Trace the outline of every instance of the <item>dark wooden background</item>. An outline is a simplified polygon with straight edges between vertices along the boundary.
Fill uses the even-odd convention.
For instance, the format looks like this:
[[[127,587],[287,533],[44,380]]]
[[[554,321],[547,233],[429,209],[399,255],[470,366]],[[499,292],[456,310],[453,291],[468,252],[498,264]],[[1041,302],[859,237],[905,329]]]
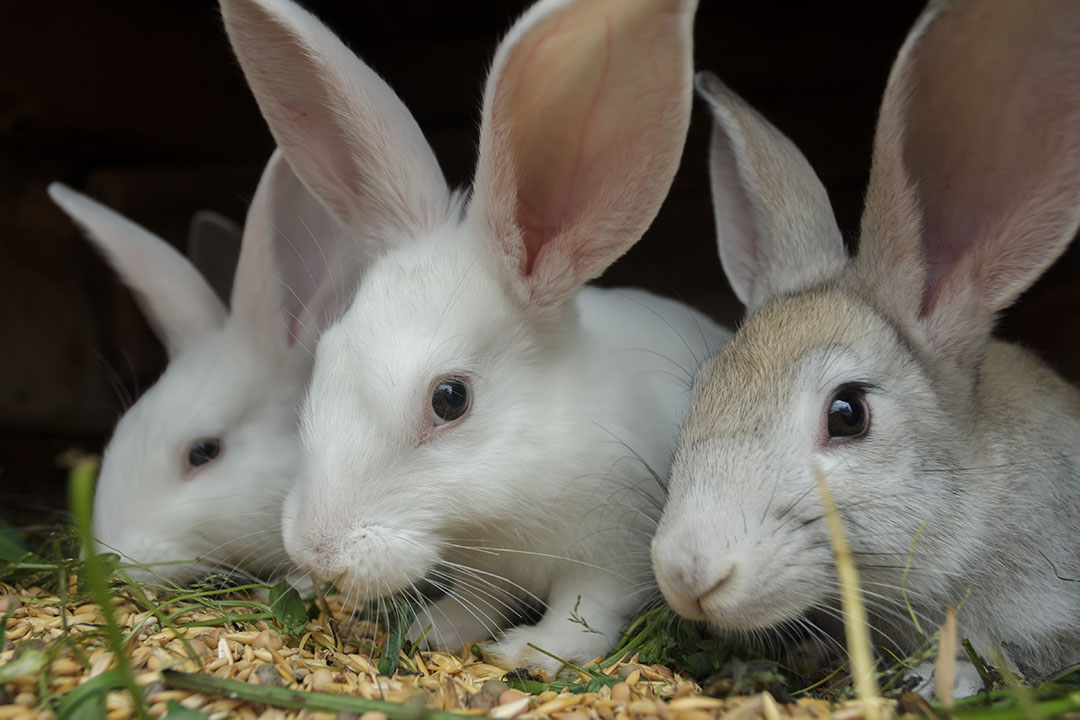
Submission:
[[[0,313],[4,342],[0,357],[0,518],[30,518],[43,506],[62,504],[63,476],[55,457],[68,448],[100,450],[122,408],[121,392],[135,393],[151,384],[163,368],[164,354],[123,286],[43,192],[54,178],[89,193],[178,245],[183,242],[189,217],[198,208],[212,208],[240,221],[272,144],[225,39],[216,5],[206,0],[3,2],[4,29],[0,43]],[[922,3],[909,1],[741,2],[701,1],[696,28],[697,67],[715,71],[797,142],[824,180],[849,240],[857,229],[876,109],[890,63]],[[360,0],[320,0],[309,5],[399,92],[427,134],[452,183],[464,184],[471,178],[482,80],[493,48],[525,3],[510,0],[365,2]],[[698,103],[680,175],[659,218],[643,240],[602,282],[644,286],[680,296],[730,323],[740,314],[716,260],[706,167],[709,117]],[[1006,319],[1002,333],[1026,341],[1074,380],[1080,378],[1080,323],[1076,322],[1080,250],[1064,258]]]

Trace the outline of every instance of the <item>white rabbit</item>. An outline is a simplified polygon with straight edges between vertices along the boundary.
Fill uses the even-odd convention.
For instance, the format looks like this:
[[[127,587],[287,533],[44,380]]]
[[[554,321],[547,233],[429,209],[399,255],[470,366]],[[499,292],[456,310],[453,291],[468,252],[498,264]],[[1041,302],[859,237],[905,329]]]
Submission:
[[[105,207],[60,184],[50,184],[49,194],[86,232],[130,288],[167,349],[170,361],[162,377],[122,416],[105,451],[94,504],[94,534],[104,547],[146,567],[132,573],[144,579],[156,575],[182,584],[213,568],[265,576],[290,568],[280,538],[280,505],[296,474],[300,455],[295,435],[300,403],[309,378],[317,332],[355,291],[332,219],[295,177],[279,152],[274,153],[264,172],[247,216],[229,313],[194,266],[166,242]]]
[[[423,579],[447,594],[418,620],[414,633],[431,624],[428,639],[445,648],[488,637],[519,618],[522,603],[543,602],[543,616],[535,626],[512,629],[487,648],[490,658],[506,665],[557,668],[561,663],[527,646],[530,642],[562,659],[584,662],[609,649],[648,588],[648,543],[675,432],[689,400],[688,374],[730,334],[684,305],[639,291],[580,289],[637,241],[656,214],[673,178],[684,143],[692,97],[691,34],[694,0],[541,0],[518,21],[498,49],[486,88],[476,180],[469,200],[451,193],[417,124],[390,88],[311,15],[287,0],[222,0],[226,27],[247,78],[276,139],[298,174],[361,244],[381,250],[344,318],[321,340],[300,434],[306,453],[300,478],[285,503],[284,544],[297,565],[334,584],[355,602],[410,594]]]
[[[677,612],[733,631],[824,626],[839,617],[837,579],[813,469],[820,466],[840,507],[877,639],[902,655],[921,645],[912,612],[927,635],[935,631],[950,603],[958,608],[959,630],[980,652],[1040,675],[1080,659],[1080,588],[1070,578],[1080,577],[1080,393],[1027,350],[990,338],[994,319],[1064,251],[1080,225],[1080,4],[1067,0],[1016,2],[931,2],[906,41],[891,72],[881,109],[858,254],[849,262],[823,187],[793,145],[711,75],[698,79],[716,119],[711,160],[721,259],[732,285],[754,314],[700,374],[673,461],[669,499],[651,548],[659,587]]]

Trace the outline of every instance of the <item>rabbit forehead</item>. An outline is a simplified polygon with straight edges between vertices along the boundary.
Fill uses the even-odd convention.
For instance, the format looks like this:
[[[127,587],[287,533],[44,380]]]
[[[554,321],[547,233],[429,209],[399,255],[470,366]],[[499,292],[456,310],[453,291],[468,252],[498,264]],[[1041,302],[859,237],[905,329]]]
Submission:
[[[440,373],[469,373],[492,344],[507,340],[499,331],[507,323],[515,324],[521,317],[520,307],[491,273],[484,250],[466,236],[460,243],[455,238],[432,237],[398,249],[379,259],[369,270],[345,316],[325,333],[318,346],[313,393],[352,398],[360,410],[385,420],[403,406],[403,393],[425,392]]]
[[[763,307],[742,326],[731,341],[703,369],[695,383],[694,399],[682,433],[683,441],[691,443],[708,438],[754,432],[755,427],[771,427],[792,415],[792,403],[808,392],[826,392],[839,382],[872,380],[865,373],[890,373],[900,371],[890,365],[909,357],[891,326],[865,302],[839,287],[828,287],[780,298]],[[887,368],[877,365],[881,357],[890,358]],[[837,358],[847,356],[850,362],[837,364]],[[891,354],[885,348],[900,350]]]
[[[343,319],[326,331],[320,340],[309,397],[304,406],[300,437],[308,459],[305,486],[352,486],[355,493],[375,491],[369,474],[382,475],[391,466],[408,465],[410,455],[401,453],[418,445],[431,418],[431,392],[436,381],[446,375],[460,375],[478,382],[501,370],[500,356],[524,335],[525,313],[488,269],[482,251],[470,242],[454,243],[443,237],[420,241],[385,255],[370,268],[353,302]],[[360,488],[352,481],[361,475],[369,478]]]
[[[201,339],[171,363],[164,374],[121,418],[106,449],[98,489],[102,511],[108,513],[111,498],[120,505],[115,512],[130,512],[133,503],[151,509],[156,503],[168,501],[186,483],[180,476],[189,445],[198,438],[220,437],[227,451],[234,445],[255,446],[267,442],[261,438],[287,436],[294,427],[303,383],[277,372],[246,344],[219,330]]]

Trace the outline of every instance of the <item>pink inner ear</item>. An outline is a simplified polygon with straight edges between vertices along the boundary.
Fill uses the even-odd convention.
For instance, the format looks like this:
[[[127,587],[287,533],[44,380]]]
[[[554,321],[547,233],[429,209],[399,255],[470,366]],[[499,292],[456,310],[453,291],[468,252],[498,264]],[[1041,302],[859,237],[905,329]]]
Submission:
[[[284,100],[281,104],[284,111],[285,120],[291,124],[296,125],[302,125],[309,116],[309,111],[306,105],[295,101]]]
[[[920,311],[925,317],[947,298],[972,290],[990,312],[1009,302],[1038,275],[1055,253],[1054,226],[1065,218],[1057,217],[1076,183],[1074,146],[1078,111],[1076,74],[1075,18],[1043,12],[1033,4],[1030,12],[1014,12],[1017,6],[973,3],[952,8],[931,26],[912,55],[905,79],[911,91],[903,99],[904,162],[914,183],[922,219],[922,249],[928,272]]]
[[[596,181],[589,178],[591,168],[587,167],[586,148],[609,73],[611,54],[611,20],[604,17],[606,46],[602,49],[602,58],[593,58],[599,70],[591,69],[572,80],[594,88],[590,95],[583,92],[570,103],[558,105],[551,102],[552,96],[566,95],[566,91],[557,86],[568,79],[545,73],[544,62],[553,55],[562,55],[573,50],[565,47],[568,35],[562,32],[565,19],[555,18],[550,29],[530,36],[515,52],[511,62],[524,68],[518,72],[529,77],[527,82],[509,89],[514,111],[512,131],[518,174],[516,220],[523,237],[526,253],[525,275],[531,275],[546,244],[561,234],[576,221],[584,208],[577,207],[579,200],[589,201],[588,193]],[[575,265],[581,259],[573,247],[566,247]],[[600,135],[610,131],[600,128]],[[498,94],[505,82],[500,81]]]
[[[692,7],[681,0],[581,0],[567,3],[536,6],[510,34],[496,61],[487,95],[476,191],[499,234],[508,243],[507,254],[519,260],[535,291],[552,299],[563,290],[596,276],[639,238],[657,211],[670,184],[685,136],[691,82],[688,28]]]

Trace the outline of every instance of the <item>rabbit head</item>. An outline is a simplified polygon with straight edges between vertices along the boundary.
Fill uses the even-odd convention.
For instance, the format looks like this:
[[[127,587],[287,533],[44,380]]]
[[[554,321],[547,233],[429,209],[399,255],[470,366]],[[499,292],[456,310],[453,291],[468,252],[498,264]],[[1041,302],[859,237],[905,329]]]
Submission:
[[[814,473],[820,467],[840,507],[873,622],[905,652],[918,642],[909,609],[934,628],[949,604],[963,604],[960,630],[981,643],[1004,640],[1029,649],[1062,647],[1062,628],[1073,625],[1078,605],[1053,571],[1080,569],[1078,553],[1054,537],[1075,537],[1080,490],[1076,454],[1080,444],[1080,404],[1076,391],[1023,350],[991,340],[993,321],[1062,253],[1080,225],[1080,7],[1070,2],[991,3],[958,0],[930,3],[906,41],[891,72],[881,109],[858,254],[849,262],[822,185],[794,146],[714,77],[699,75],[699,89],[715,116],[711,166],[721,258],[729,280],[752,314],[730,343],[701,371],[673,461],[669,500],[652,546],[654,568],[663,594],[678,612],[731,630],[750,631],[787,624],[810,626],[807,613],[838,617],[838,584]]]
[[[128,285],[169,353],[169,364],[163,375],[121,418],[106,449],[95,496],[93,532],[102,545],[138,565],[137,574],[184,582],[211,568],[249,574],[271,574],[288,566],[280,541],[280,504],[296,473],[299,451],[294,437],[298,410],[310,373],[318,329],[329,321],[336,298],[352,296],[355,286],[345,287],[348,259],[343,257],[332,219],[298,181],[280,154],[275,152],[264,173],[247,216],[229,313],[193,265],[164,241],[107,208],[60,184],[50,185],[50,197],[79,224]]]
[[[410,589],[446,560],[454,545],[483,539],[495,546],[561,547],[560,538],[579,531],[583,512],[601,503],[582,481],[612,438],[591,442],[580,433],[586,399],[604,382],[587,363],[590,341],[580,324],[579,290],[637,241],[657,213],[677,167],[688,123],[692,84],[690,38],[694,2],[687,0],[542,0],[525,13],[498,47],[484,95],[477,173],[468,200],[449,191],[438,164],[415,121],[391,89],[312,16],[286,0],[222,0],[226,27],[263,113],[289,161],[359,243],[381,251],[347,313],[322,339],[301,428],[305,457],[301,480],[287,499],[283,522],[286,548],[297,563],[362,600]],[[539,553],[515,561],[524,568],[543,564]]]

